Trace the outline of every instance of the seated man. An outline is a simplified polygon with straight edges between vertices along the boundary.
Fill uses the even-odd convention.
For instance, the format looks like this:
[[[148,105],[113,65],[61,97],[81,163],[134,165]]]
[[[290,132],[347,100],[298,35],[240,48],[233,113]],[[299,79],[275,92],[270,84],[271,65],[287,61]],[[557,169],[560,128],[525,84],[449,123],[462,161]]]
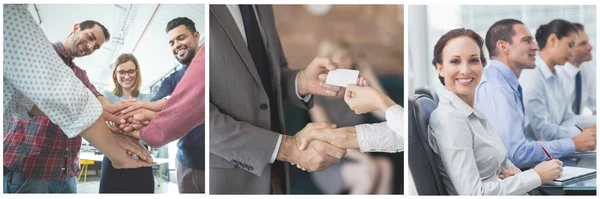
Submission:
[[[592,55],[591,53],[592,47],[589,41],[589,37],[582,24],[577,23],[573,23],[578,32],[578,37],[572,50],[571,54],[568,58],[568,62],[561,66],[556,67],[557,74],[562,84],[563,90],[568,102],[572,103],[571,107],[575,115],[575,119],[578,125],[582,127],[588,127],[596,124],[596,98],[595,94],[596,88],[595,82],[596,74],[595,67],[592,65],[583,66],[582,63],[592,61]],[[584,107],[588,107],[592,111],[592,115],[582,115]]]

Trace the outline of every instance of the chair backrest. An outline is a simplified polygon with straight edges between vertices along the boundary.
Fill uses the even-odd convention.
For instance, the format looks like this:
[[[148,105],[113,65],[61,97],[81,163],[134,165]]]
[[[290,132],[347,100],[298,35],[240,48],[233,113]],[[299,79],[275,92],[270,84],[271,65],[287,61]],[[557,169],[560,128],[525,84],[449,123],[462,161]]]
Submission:
[[[419,88],[415,90],[415,94],[421,94],[429,96],[436,104],[440,101],[439,100],[437,93],[433,90],[429,88]]]
[[[409,109],[409,128],[408,135],[409,159],[408,157],[409,166],[414,182],[416,188],[419,195],[449,195],[442,181],[439,169],[441,165],[441,162],[431,148],[428,141],[428,127],[430,115],[437,106],[437,102],[432,99],[436,92],[428,92],[431,94],[416,94],[410,97],[408,105]]]

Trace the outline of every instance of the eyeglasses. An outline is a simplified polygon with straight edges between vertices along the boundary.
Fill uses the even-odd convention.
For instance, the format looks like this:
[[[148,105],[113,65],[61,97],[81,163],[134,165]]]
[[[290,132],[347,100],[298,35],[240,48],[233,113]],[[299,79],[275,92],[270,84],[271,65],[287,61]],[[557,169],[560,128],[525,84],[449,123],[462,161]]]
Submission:
[[[136,75],[136,72],[139,70],[133,69],[129,70],[120,70],[116,71],[119,75],[119,76],[123,77],[126,75],[124,74],[129,74],[130,77],[132,77]]]

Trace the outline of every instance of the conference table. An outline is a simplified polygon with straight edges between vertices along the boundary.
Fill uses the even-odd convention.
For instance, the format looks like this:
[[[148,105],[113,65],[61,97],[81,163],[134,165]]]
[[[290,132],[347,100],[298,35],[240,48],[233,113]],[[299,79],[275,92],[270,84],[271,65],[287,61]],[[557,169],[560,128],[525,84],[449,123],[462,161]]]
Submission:
[[[567,195],[596,195],[596,173],[587,175],[576,178],[560,183],[549,185],[551,184],[546,184],[542,185],[542,189],[550,191],[557,190],[562,190]],[[561,158],[560,159],[563,163],[564,166],[570,166],[593,169],[596,169],[596,152],[589,152],[587,153],[576,153],[572,155]]]

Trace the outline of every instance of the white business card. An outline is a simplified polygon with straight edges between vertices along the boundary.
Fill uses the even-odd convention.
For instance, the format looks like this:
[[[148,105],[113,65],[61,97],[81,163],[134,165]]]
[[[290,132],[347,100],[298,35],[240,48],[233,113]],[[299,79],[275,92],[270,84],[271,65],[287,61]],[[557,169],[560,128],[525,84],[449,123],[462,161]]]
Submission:
[[[343,69],[335,69],[337,70],[330,71],[327,76],[326,83],[327,84],[343,87],[345,87],[349,84],[356,84],[359,74],[359,70]]]

